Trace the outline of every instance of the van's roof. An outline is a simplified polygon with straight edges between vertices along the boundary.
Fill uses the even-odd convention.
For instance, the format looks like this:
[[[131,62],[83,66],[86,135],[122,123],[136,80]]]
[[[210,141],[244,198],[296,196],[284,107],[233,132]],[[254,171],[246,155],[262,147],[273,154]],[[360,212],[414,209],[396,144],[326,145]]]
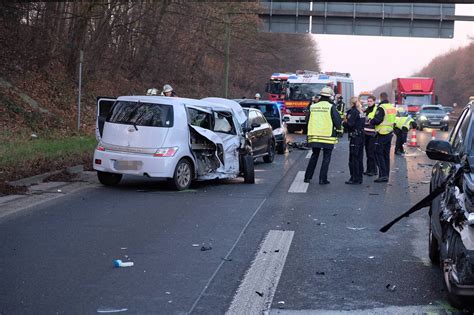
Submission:
[[[121,96],[117,98],[118,100],[127,101],[155,103],[159,104],[172,105],[185,105],[183,104],[205,107],[209,108],[225,110],[230,110],[233,112],[240,124],[244,123],[247,119],[245,115],[242,111],[241,106],[236,102],[228,99],[218,98],[205,98],[201,100],[188,98],[174,97],[158,96],[136,95],[131,96]]]

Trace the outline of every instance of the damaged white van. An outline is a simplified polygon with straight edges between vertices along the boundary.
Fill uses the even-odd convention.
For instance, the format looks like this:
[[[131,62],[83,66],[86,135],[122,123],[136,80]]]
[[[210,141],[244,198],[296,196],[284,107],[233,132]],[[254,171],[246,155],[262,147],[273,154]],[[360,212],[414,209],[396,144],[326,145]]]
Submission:
[[[122,96],[118,98],[98,98],[96,135],[99,142],[94,152],[93,167],[97,172],[99,181],[105,185],[113,186],[120,182],[124,174],[139,175],[155,178],[165,178],[177,190],[187,189],[193,180],[226,179],[243,176],[246,183],[254,183],[254,164],[248,140],[242,126],[246,122],[246,117],[239,104],[233,101],[216,98],[199,100],[173,97],[151,96]]]

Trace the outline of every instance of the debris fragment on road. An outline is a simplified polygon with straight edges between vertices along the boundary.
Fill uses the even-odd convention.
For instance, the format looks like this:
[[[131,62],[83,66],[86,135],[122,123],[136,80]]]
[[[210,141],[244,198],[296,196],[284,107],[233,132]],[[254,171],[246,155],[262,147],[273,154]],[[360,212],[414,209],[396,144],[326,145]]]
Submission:
[[[207,251],[212,250],[212,247],[211,246],[205,247],[207,246],[202,246],[200,250],[203,251]]]
[[[396,285],[387,284],[386,287],[388,290],[394,292],[396,289]]]
[[[117,309],[111,308],[99,308],[98,310],[97,308],[97,313],[112,313],[125,312],[129,310],[126,308]]]
[[[316,275],[325,275],[325,272],[316,272]]]
[[[123,262],[122,260],[116,259],[118,260],[114,260],[114,266],[118,268],[125,267],[130,267],[134,266],[134,263],[130,261],[126,262]]]
[[[364,230],[367,228],[365,227],[345,227],[348,229],[356,231]]]
[[[263,297],[264,294],[258,291],[255,291],[255,293],[256,293],[261,297]]]

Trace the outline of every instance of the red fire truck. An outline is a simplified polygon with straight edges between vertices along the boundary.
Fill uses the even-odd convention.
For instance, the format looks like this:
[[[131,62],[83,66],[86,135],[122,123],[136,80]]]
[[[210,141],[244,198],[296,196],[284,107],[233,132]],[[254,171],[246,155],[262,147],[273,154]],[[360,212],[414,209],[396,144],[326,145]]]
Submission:
[[[437,97],[435,94],[435,82],[434,78],[418,77],[412,77],[410,78],[397,78],[392,80],[392,99],[396,105],[400,106],[401,105],[405,107],[410,114],[416,115],[421,105],[437,104]]]

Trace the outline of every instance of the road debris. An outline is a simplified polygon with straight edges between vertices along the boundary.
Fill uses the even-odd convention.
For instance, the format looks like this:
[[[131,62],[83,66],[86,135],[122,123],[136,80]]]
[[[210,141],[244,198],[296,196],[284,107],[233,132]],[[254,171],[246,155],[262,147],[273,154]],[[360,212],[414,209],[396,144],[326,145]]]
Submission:
[[[112,313],[125,312],[129,310],[126,308],[117,309],[111,308],[99,308],[98,310],[97,308],[97,313]]]
[[[316,272],[316,275],[325,275],[325,272]]]
[[[170,295],[172,293],[168,291],[166,292],[165,293],[165,294]]]
[[[292,149],[307,150],[311,150],[311,148],[307,147],[307,142],[305,141],[300,141],[298,142],[289,142],[288,141],[287,146]]]
[[[263,293],[256,291],[254,292],[259,295],[261,297],[265,296],[264,295]]]
[[[222,260],[230,262],[231,261],[233,260],[230,258],[221,258]]]
[[[348,229],[356,231],[364,230],[367,228],[365,227],[345,227]]]
[[[378,193],[369,193],[369,195],[374,195],[372,196],[379,195],[379,193]]]
[[[372,259],[376,258],[374,257],[376,256],[370,256],[367,258]]]
[[[207,246],[202,246],[200,250],[203,251],[207,251],[212,250],[212,247],[211,246],[205,247]]]
[[[277,305],[278,305],[279,308],[284,308],[285,304],[285,302],[283,301],[278,301]]]
[[[130,261],[126,262],[121,261],[123,260],[116,259],[118,260],[114,260],[114,266],[117,268],[130,267],[134,266],[134,263]]]
[[[386,287],[388,290],[394,292],[396,289],[396,285],[387,284]]]
[[[199,244],[192,244],[193,247],[199,247],[201,245]]]
[[[277,253],[281,250],[278,249],[273,252]]]

